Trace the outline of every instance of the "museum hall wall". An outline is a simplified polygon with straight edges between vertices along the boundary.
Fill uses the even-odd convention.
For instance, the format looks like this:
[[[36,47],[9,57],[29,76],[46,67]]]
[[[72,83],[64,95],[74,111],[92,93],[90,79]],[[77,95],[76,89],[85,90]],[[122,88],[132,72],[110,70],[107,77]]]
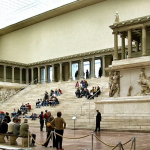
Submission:
[[[119,13],[121,21],[144,16],[149,15],[150,4],[148,0],[131,0],[107,0],[78,10],[59,16],[53,18],[21,29],[7,34],[0,37],[0,59],[7,60],[24,63],[30,63],[55,58],[86,52],[90,51],[101,50],[101,49],[113,47],[113,39],[112,30],[108,27],[114,23],[115,13],[117,10]],[[119,42],[120,44],[120,37]]]

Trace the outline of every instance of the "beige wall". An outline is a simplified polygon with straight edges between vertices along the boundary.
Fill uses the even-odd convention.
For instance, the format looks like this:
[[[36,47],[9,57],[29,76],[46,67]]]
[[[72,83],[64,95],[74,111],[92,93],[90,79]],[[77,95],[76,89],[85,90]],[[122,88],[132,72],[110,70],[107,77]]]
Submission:
[[[135,3],[135,0],[108,0],[79,10],[78,10],[44,21],[36,24],[13,32],[0,37],[0,59],[8,60],[25,63],[29,63],[54,58],[65,56],[78,53],[92,51],[101,49],[106,48],[113,47],[113,38],[112,31],[109,27],[109,25],[113,24],[114,20],[115,11],[119,11],[120,15],[120,19],[121,21],[130,19],[144,16],[149,15],[150,4],[148,0],[137,0]]]

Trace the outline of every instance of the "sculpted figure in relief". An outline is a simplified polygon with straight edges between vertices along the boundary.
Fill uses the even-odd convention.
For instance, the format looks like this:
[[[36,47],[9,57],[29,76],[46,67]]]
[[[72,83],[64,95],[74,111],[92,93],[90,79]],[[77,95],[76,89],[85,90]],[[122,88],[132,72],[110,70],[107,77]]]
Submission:
[[[146,77],[145,73],[145,69],[143,67],[141,70],[140,76],[140,80],[138,80],[138,83],[141,84],[141,94],[144,95],[150,95],[150,77]]]
[[[120,78],[123,76],[119,75],[118,76],[119,72],[115,71],[116,72],[111,72],[109,75],[109,96],[112,97],[115,95],[116,92],[118,97],[120,96]]]
[[[128,92],[127,96],[131,96],[131,94],[132,86],[129,86]]]

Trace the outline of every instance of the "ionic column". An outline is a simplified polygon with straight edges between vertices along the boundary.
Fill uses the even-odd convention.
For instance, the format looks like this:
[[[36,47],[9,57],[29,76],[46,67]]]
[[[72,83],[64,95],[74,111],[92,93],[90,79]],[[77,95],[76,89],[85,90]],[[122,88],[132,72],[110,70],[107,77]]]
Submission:
[[[31,68],[31,84],[34,84],[34,68]]]
[[[14,68],[16,67],[12,66],[12,83],[14,83]]]
[[[42,83],[41,82],[41,77],[40,66],[38,66],[38,84]]]
[[[84,75],[83,64],[83,59],[80,60],[80,65],[81,75],[80,79],[84,79]]]
[[[45,66],[45,83],[47,83],[47,66]]]
[[[146,56],[146,48],[147,50],[146,45],[146,26],[143,26],[142,31],[142,56]]]
[[[114,34],[114,60],[118,60],[118,33],[116,32],[112,33]]]
[[[29,84],[29,70],[30,69],[26,68],[26,84]]]
[[[52,64],[52,82],[55,82],[55,71],[54,64]]]
[[[125,39],[124,35],[121,35],[122,43],[122,59],[125,59]]]
[[[6,82],[6,67],[8,66],[4,65],[4,82]]]
[[[131,58],[132,56],[132,41],[131,30],[128,30],[128,58]]]
[[[103,65],[102,72],[102,76],[105,77],[105,56],[102,56],[102,61]]]
[[[60,80],[59,80],[61,83],[62,79],[62,63],[58,63],[60,64]]]
[[[22,84],[22,68],[20,66],[20,84]]]
[[[72,81],[72,61],[69,62],[70,75],[70,81]]]
[[[91,77],[94,78],[95,78],[95,57],[92,57],[91,66],[91,70],[92,72]]]

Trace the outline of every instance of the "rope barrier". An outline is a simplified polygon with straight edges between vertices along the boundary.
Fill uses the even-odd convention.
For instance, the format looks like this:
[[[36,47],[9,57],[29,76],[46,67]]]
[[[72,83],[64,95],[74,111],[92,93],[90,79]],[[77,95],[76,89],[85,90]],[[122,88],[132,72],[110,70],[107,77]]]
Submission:
[[[132,143],[130,150],[132,150],[133,144],[133,140]]]
[[[117,147],[118,147],[118,144],[112,149],[113,150]]]
[[[123,144],[121,145],[126,145],[127,144],[131,141],[133,140],[131,138],[130,140],[126,142]]]
[[[102,143],[107,146],[111,147],[115,147],[115,145],[111,145],[107,144],[99,139],[95,134],[93,135]]]
[[[54,133],[59,136],[63,138],[70,139],[79,139],[84,138],[90,136],[89,134],[84,136],[78,137],[75,138],[74,136],[74,138],[70,137],[63,136],[55,132],[51,132],[49,136],[45,142],[41,144],[41,143],[36,142],[34,138],[33,139],[31,132],[30,135],[31,137],[34,142],[39,145],[44,145],[50,138],[52,134],[53,133]],[[101,140],[94,134],[93,134],[96,138],[98,140],[105,145],[109,147],[113,147],[113,149],[111,150],[114,150],[117,146],[118,148],[119,144],[115,145],[110,145],[106,143]],[[122,150],[124,150],[123,145],[125,145],[129,143],[131,141],[132,141],[131,147],[130,150],[132,150],[133,146],[133,142],[134,142],[132,139],[134,138],[131,139],[123,144],[121,144],[121,146]]]
[[[68,139],[79,139],[84,138],[89,136],[91,135],[86,135],[81,137],[73,138],[63,136],[55,132],[55,134],[61,137]]]
[[[50,139],[52,132],[51,132],[49,136],[45,142],[41,144],[41,143],[36,142],[34,138],[33,139],[31,132],[30,135],[31,137],[34,142],[39,145],[43,145]]]

